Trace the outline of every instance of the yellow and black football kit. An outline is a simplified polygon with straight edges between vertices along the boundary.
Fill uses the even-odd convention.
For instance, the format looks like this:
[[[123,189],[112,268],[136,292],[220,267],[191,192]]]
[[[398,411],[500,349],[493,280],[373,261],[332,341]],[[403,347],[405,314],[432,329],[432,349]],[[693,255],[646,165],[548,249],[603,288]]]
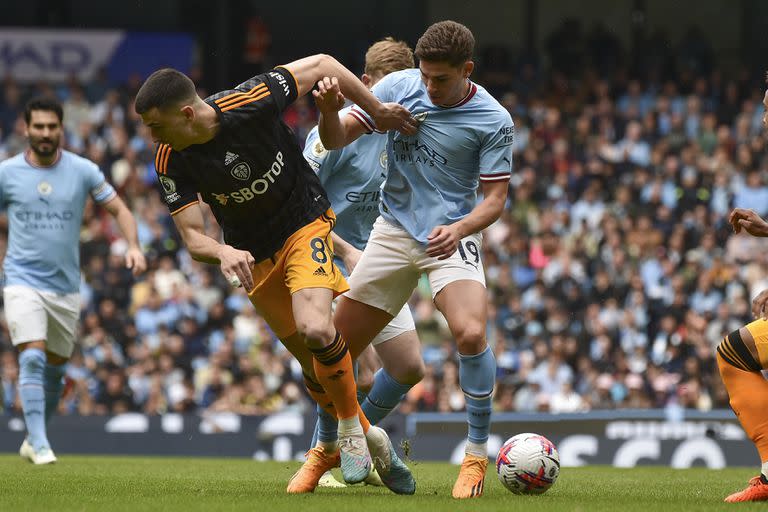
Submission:
[[[759,319],[727,335],[717,348],[716,357],[721,376],[729,395],[731,405],[746,433],[755,444],[763,462],[768,461],[768,382],[760,371],[768,368],[768,321]]]
[[[155,165],[163,197],[172,215],[198,203],[199,195],[211,208],[223,231],[224,242],[238,249],[249,251],[257,262],[253,270],[255,287],[249,294],[254,304],[281,338],[294,333],[290,294],[304,288],[319,287],[332,289],[337,296],[348,289],[346,282],[332,261],[330,234],[335,219],[326,195],[316,175],[307,163],[294,134],[281,118],[282,111],[297,97],[298,86],[289,69],[278,67],[268,72],[258,75],[230,90],[220,92],[204,99],[218,114],[219,131],[212,140],[176,151],[167,145],[159,145],[155,158]]]

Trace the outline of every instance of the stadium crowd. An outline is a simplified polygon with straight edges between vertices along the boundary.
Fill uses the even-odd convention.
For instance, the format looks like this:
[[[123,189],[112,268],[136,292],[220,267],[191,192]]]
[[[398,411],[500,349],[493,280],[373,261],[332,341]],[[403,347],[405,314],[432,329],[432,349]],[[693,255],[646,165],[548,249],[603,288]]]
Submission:
[[[675,48],[659,33],[652,35],[637,56],[625,51],[611,33],[599,27],[584,35],[565,24],[549,40],[549,66],[490,47],[479,54],[476,81],[486,86],[513,115],[515,126],[514,170],[504,217],[485,231],[483,254],[491,313],[487,337],[498,358],[495,410],[568,412],[619,408],[680,407],[704,410],[729,406],[715,367],[713,350],[725,334],[750,321],[750,298],[768,286],[768,241],[731,233],[726,219],[731,207],[751,208],[768,215],[768,169],[763,158],[763,79],[747,73],[727,76],[717,69],[705,40],[693,30]],[[7,76],[0,84],[0,161],[25,149],[23,104],[33,94],[55,95],[64,103],[65,148],[94,160],[133,210],[151,270],[136,282],[120,262],[125,245],[107,214],[91,206],[82,227],[83,302],[80,343],[67,369],[69,388],[61,404],[62,414],[92,414],[227,411],[243,414],[262,414],[289,408],[310,411],[299,368],[240,291],[229,286],[216,268],[193,261],[182,246],[156,184],[152,140],[131,106],[137,83],[112,85],[103,77],[90,82],[20,84]],[[465,406],[458,380],[455,345],[424,281],[410,303],[424,347],[427,373],[401,406],[402,411],[461,411]],[[4,323],[0,332],[0,381],[4,413],[19,413],[16,359]],[[305,96],[288,109],[285,118],[301,142],[316,121],[315,107]],[[210,213],[207,218],[211,234],[218,229]]]

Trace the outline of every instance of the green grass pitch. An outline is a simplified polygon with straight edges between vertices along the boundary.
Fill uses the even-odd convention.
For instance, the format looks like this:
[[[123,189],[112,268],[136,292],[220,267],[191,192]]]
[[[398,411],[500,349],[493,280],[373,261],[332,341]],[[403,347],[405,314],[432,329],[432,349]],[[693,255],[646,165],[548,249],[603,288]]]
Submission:
[[[0,511],[98,511],[109,512],[154,510],[172,512],[217,511],[286,512],[334,511],[440,512],[444,510],[489,511],[637,511],[652,512],[658,510],[755,510],[764,508],[765,504],[726,505],[721,499],[729,493],[743,488],[756,471],[743,468],[714,471],[703,469],[676,470],[658,467],[618,469],[608,467],[564,468],[556,485],[542,496],[516,496],[503,489],[491,467],[487,476],[485,495],[477,500],[456,501],[449,497],[458,467],[440,463],[411,463],[417,482],[417,491],[415,496],[397,496],[382,488],[356,486],[345,489],[319,489],[312,495],[289,496],[285,492],[286,483],[298,466],[298,462],[258,462],[242,459],[179,458],[77,456],[62,454],[57,465],[36,467],[12,455],[0,455]]]

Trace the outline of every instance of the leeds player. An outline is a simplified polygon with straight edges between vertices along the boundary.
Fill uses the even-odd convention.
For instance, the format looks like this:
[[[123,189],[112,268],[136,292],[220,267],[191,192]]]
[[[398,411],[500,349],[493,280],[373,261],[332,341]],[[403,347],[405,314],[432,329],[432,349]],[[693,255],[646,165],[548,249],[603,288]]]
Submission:
[[[382,192],[381,216],[375,223],[369,242],[350,280],[350,292],[341,299],[334,318],[337,328],[348,341],[354,358],[399,311],[412,292],[422,271],[428,274],[436,307],[444,314],[458,347],[460,384],[466,396],[469,430],[465,456],[451,495],[456,499],[482,496],[487,462],[487,448],[496,365],[494,355],[486,342],[487,302],[481,253],[481,230],[497,220],[504,207],[511,170],[513,125],[509,113],[481,87],[470,80],[474,39],[467,27],[449,20],[431,25],[415,46],[420,68],[388,74],[372,90],[382,101],[402,103],[420,123],[416,135],[388,134],[388,172]],[[320,118],[319,131],[325,148],[338,148],[377,128],[376,121],[355,106],[346,116],[328,115]],[[322,81],[316,95],[336,99],[336,110],[340,110],[342,98],[335,83],[329,87]],[[481,187],[484,198],[477,202],[477,190]]]
[[[345,276],[354,268],[369,237],[373,224],[379,213],[378,199],[386,171],[386,134],[377,134],[361,138],[339,150],[325,151],[319,138],[318,131],[315,127],[307,137],[304,155],[317,174],[330,199],[338,220],[333,233],[336,263]],[[397,315],[372,342],[376,355],[368,348],[358,360],[358,398],[361,402],[363,411],[373,426],[396,407],[411,387],[421,380],[424,370],[420,344],[408,305],[404,305]],[[315,436],[317,441],[307,453],[307,461],[294,477],[291,485],[295,492],[312,492],[316,486],[343,487],[328,471],[334,464],[333,454],[337,449],[337,421],[318,407],[318,419]],[[388,38],[374,43],[365,54],[365,73],[360,78],[366,86],[371,87],[389,73],[414,67],[413,53],[406,43]],[[398,473],[390,471],[386,478],[391,486],[404,485],[403,492],[411,490],[412,481],[407,475],[401,484],[395,477]],[[374,374],[378,366],[377,354],[384,366]]]
[[[370,425],[358,406],[350,356],[345,342],[332,326],[331,305],[333,297],[347,290],[346,281],[331,260],[330,232],[335,222],[334,214],[316,175],[304,159],[294,135],[281,119],[281,112],[298,97],[307,93],[322,76],[339,73],[339,87],[386,128],[415,132],[414,120],[403,106],[381,104],[359,80],[332,57],[317,54],[255,76],[231,90],[222,91],[206,99],[198,98],[192,80],[174,69],[162,69],[149,76],[136,96],[135,107],[159,144],[155,162],[164,197],[176,225],[193,259],[218,265],[229,282],[245,286],[251,302],[301,364],[305,374],[305,382],[313,398],[331,414],[339,418],[340,461],[345,480],[352,483],[364,480],[373,465],[366,440]],[[224,233],[224,244],[205,235],[198,195],[210,206]],[[381,450],[377,457],[389,458],[387,436],[375,431],[372,449]]]
[[[762,374],[768,367],[768,290],[763,290],[752,300],[752,312],[756,320],[727,335],[718,346],[716,358],[721,377],[729,395],[730,404],[745,431],[756,447],[761,460],[761,469],[760,474],[750,479],[747,487],[726,497],[725,502],[768,501],[768,383]],[[740,208],[734,208],[729,217],[729,221],[735,233],[745,232],[753,236],[768,237],[768,223],[753,210]],[[763,105],[764,109],[763,126],[768,128],[768,89],[764,94]]]
[[[721,376],[730,398],[730,404],[745,431],[757,448],[762,463],[760,474],[752,478],[746,488],[724,498],[727,502],[768,501],[768,414],[765,409],[768,404],[768,383],[762,373],[768,366],[768,290],[763,290],[752,301],[752,311],[756,320],[727,335],[717,348],[716,358]],[[768,237],[768,223],[753,210],[737,208],[730,213],[729,221],[735,233],[739,233],[743,230],[753,236]],[[763,126],[768,128],[768,89],[764,93],[763,106],[766,112],[763,118]]]
[[[753,299],[752,311],[756,320],[728,334],[717,347],[716,359],[721,377],[729,395],[730,404],[745,431],[756,447],[762,463],[760,474],[750,479],[749,484],[745,489],[731,494],[725,498],[726,502],[768,501],[768,415],[766,408],[768,404],[768,383],[762,373],[768,366],[768,290],[764,290]],[[753,210],[737,208],[730,213],[729,220],[736,234],[744,231],[754,236],[768,237],[768,223]]]
[[[20,454],[35,464],[49,464],[57,461],[48,441],[46,424],[57,408],[62,390],[65,365],[74,348],[76,326],[80,311],[80,280],[79,247],[80,231],[86,199],[90,196],[113,216],[127,241],[126,266],[136,275],[147,269],[145,259],[139,247],[136,223],[132,215],[95,163],[59,148],[62,135],[63,109],[57,101],[38,97],[27,104],[24,112],[29,150],[0,163],[0,206],[8,212],[8,247],[3,266],[5,275],[4,294],[5,314],[13,345],[19,349],[19,392],[28,434],[20,449]]]

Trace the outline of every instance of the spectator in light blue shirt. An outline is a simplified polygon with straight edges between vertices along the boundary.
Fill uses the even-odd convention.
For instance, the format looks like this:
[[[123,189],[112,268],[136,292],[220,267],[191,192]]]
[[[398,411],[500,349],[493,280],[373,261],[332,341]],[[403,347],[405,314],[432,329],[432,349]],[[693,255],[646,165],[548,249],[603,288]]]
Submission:
[[[768,214],[768,188],[762,182],[760,173],[756,170],[753,170],[748,173],[745,185],[736,192],[733,203],[734,208],[738,208],[751,209],[761,216]]]

